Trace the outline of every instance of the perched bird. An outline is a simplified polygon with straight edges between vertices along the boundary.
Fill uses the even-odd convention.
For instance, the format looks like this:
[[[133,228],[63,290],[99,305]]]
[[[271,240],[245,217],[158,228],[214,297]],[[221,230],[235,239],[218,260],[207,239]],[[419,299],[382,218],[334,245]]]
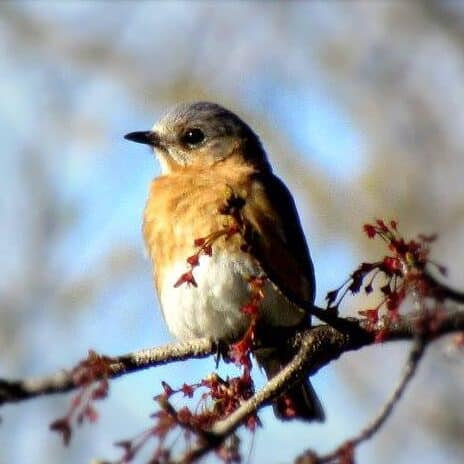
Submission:
[[[310,315],[304,310],[313,304],[315,291],[314,269],[293,199],[285,184],[274,173],[258,137],[248,125],[232,112],[214,103],[197,102],[176,106],[149,130],[129,133],[125,139],[152,146],[161,166],[162,175],[152,181],[144,215],[143,234],[154,268],[154,279],[164,318],[171,333],[180,340],[208,337],[216,341],[229,343],[240,338],[250,324],[249,316],[240,310],[250,297],[249,280],[253,275],[265,277],[264,296],[259,308],[259,323],[261,332],[296,328],[309,322]],[[324,420],[323,408],[308,380],[289,389],[274,405],[275,414],[282,419],[290,419],[285,405],[291,400],[293,416],[307,420]],[[219,212],[230,195],[241,200],[237,206],[244,233],[228,237],[219,235],[207,253],[200,254],[193,270],[188,274],[187,258],[195,254],[199,238],[209,237],[224,229],[225,216]],[[255,355],[270,379],[291,360],[291,353],[276,346]],[[179,278],[186,275],[191,277],[184,283]]]

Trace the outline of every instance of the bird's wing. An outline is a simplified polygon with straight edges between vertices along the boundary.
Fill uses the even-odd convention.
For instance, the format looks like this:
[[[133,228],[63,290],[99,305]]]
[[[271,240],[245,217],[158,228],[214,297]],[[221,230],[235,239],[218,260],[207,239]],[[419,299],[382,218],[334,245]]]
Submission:
[[[268,278],[290,301],[305,309],[312,306],[315,294],[315,281],[313,265],[293,198],[287,188],[282,181],[271,173],[261,174],[254,174],[250,194],[247,198],[241,212],[245,230],[244,237],[250,252],[258,262]]]

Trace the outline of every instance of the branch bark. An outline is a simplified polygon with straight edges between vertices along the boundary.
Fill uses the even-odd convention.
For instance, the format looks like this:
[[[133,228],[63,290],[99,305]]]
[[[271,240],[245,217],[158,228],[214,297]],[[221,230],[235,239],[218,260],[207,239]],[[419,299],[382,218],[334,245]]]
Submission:
[[[129,373],[172,362],[193,358],[203,358],[213,354],[216,345],[209,339],[197,339],[187,342],[175,343],[153,348],[138,351],[115,357],[110,357],[109,373],[108,378],[116,378]],[[19,380],[10,380],[0,379],[0,404],[18,402],[39,396],[67,392],[79,387],[74,381],[73,370],[58,372],[49,376]]]
[[[288,365],[259,391],[224,420],[216,422],[210,430],[202,432],[198,445],[181,458],[179,462],[192,462],[218,446],[229,436],[252,414],[269,403],[291,385],[299,381],[304,377],[315,374],[318,370],[343,354],[375,343],[375,332],[371,330],[369,321],[364,319],[346,318],[338,318],[340,322],[336,328],[324,324],[306,330],[295,335],[289,342],[294,348],[296,355]],[[108,378],[114,378],[159,365],[194,358],[203,358],[217,352],[217,345],[209,339],[198,339],[187,342],[171,344],[105,359],[108,364]],[[14,403],[44,395],[68,392],[81,386],[75,383],[74,370],[59,372],[45,377],[11,381],[0,379],[0,405],[7,403]],[[403,317],[396,323],[388,326],[388,338],[384,341],[409,340],[417,340],[419,334],[421,342],[421,354],[426,344],[444,335],[464,330],[464,311],[447,312],[438,322],[434,320],[433,330],[428,329],[424,333],[424,316]],[[365,429],[357,438],[364,441],[364,436],[371,435],[370,431],[372,427],[378,428],[388,416],[412,375],[417,363],[412,361],[401,382],[384,409],[373,422],[373,426]]]
[[[342,354],[374,343],[374,333],[368,330],[368,323],[364,320],[339,318],[347,322],[347,326],[358,328],[358,330],[340,331],[328,325],[320,325],[296,335],[290,343],[300,348],[293,362],[269,383],[264,389],[244,404],[229,418],[216,424],[216,432],[221,433],[228,427],[225,423],[243,419],[260,405],[271,400],[282,391],[281,385],[288,385],[288,375],[297,365],[299,372],[296,377],[292,374],[293,383],[304,375],[311,375],[330,362],[336,359]],[[176,343],[154,348],[142,350],[120,356],[110,358],[109,373],[108,378],[114,378],[159,365],[194,358],[204,358],[216,352],[216,344],[209,339],[198,339],[187,342]],[[18,402],[39,396],[67,392],[79,387],[73,380],[73,370],[58,372],[49,376],[20,380],[10,380],[0,379],[0,404]],[[405,318],[389,328],[388,341],[413,339],[417,333],[418,318]],[[464,311],[452,313],[443,318],[433,333],[433,338],[456,331],[464,330]]]

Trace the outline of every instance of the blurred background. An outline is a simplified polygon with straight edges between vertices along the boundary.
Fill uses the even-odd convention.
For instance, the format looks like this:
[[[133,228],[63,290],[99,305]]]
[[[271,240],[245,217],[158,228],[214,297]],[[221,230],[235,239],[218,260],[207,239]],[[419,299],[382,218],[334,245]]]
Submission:
[[[238,113],[260,134],[277,174],[285,180],[295,196],[316,267],[318,290],[317,302],[322,305],[327,291],[338,286],[361,261],[375,258],[384,251],[361,233],[362,224],[376,217],[396,218],[407,237],[422,232],[440,234],[432,255],[449,269],[449,283],[464,289],[464,2],[310,2],[305,3],[185,2],[2,2],[0,6],[0,176],[0,255],[3,269],[0,281],[0,378],[16,378],[45,374],[70,367],[86,356],[88,349],[115,355],[172,341],[162,321],[152,287],[150,262],[145,257],[141,234],[141,217],[150,180],[160,172],[148,149],[123,141],[124,133],[149,128],[167,108],[179,102],[205,99],[218,102]],[[89,462],[95,458],[115,459],[121,455],[112,443],[132,436],[149,427],[161,379],[174,386],[197,380],[214,369],[213,360],[185,362],[128,376],[111,383],[110,398],[98,405],[100,422],[76,429],[70,447],[64,448],[59,437],[48,430],[48,423],[65,413],[71,396],[59,395],[1,408],[0,463]],[[360,430],[377,411],[396,382],[408,349],[408,343],[393,343],[347,354],[318,373],[313,382],[325,406],[328,419],[325,424],[279,424],[268,409],[261,414],[264,426],[256,434],[253,445],[247,435],[243,435],[243,452],[252,462],[287,463],[306,447],[325,452]],[[373,439],[359,448],[359,463],[464,463],[464,366],[461,355],[452,352],[449,338],[433,345],[391,419]],[[362,301],[343,306],[345,315],[361,307]]]

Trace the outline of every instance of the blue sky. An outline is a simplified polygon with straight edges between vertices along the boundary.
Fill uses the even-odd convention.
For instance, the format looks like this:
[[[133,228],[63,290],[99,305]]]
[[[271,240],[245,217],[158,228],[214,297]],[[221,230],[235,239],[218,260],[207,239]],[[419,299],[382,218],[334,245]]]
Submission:
[[[139,47],[152,47],[148,55],[153,61],[153,80],[166,83],[183,63],[176,61],[178,47],[204,57],[217,38],[213,29],[203,52],[198,51],[200,44],[189,41],[203,15],[208,8],[204,5],[141,2],[133,8],[126,2],[113,3],[109,14],[107,4],[80,2],[69,4],[24,2],[17,11],[49,22],[69,32],[68,38],[78,41],[100,35],[113,54],[97,69],[63,58],[67,49],[57,36],[48,54],[31,46],[14,54],[15,44],[8,33],[0,27],[0,45],[6,53],[0,71],[0,133],[3,149],[0,158],[0,171],[4,173],[0,204],[3,228],[0,245],[5,281],[0,284],[0,290],[9,289],[10,282],[21,282],[29,261],[28,225],[34,222],[34,189],[25,182],[25,171],[32,179],[40,174],[27,171],[38,164],[59,211],[60,227],[36,275],[42,275],[37,297],[32,293],[15,316],[16,343],[11,347],[11,357],[0,361],[0,375],[8,377],[43,374],[74,365],[90,349],[114,355],[171,341],[159,313],[152,286],[150,263],[145,259],[140,227],[142,212],[150,180],[159,173],[159,168],[149,151],[123,140],[124,133],[150,127],[166,107],[166,98],[160,87],[158,97],[152,87],[138,94],[130,86],[147,78],[143,71],[147,54]],[[283,139],[289,138],[304,163],[318,171],[334,185],[348,184],[361,175],[366,165],[366,139],[342,101],[335,98],[315,60],[300,64],[304,56],[296,53],[288,58],[294,69],[301,65],[312,79],[291,79],[284,67],[273,73],[251,64],[253,39],[246,48],[234,47],[232,39],[241,40],[231,28],[230,46],[226,43],[219,68],[230,66],[231,73],[239,64],[222,62],[228,53],[244,63],[236,81],[231,83],[218,69],[200,92],[191,91],[191,99],[206,95],[220,103],[236,100],[238,107],[267,121]],[[152,399],[163,379],[174,385],[200,378],[214,368],[212,360],[169,365],[112,382],[110,398],[98,406],[102,416],[98,424],[77,429],[70,449],[64,449],[56,436],[48,431],[48,423],[65,410],[69,397],[53,397],[3,408],[0,435],[0,462],[41,463],[46,455],[54,462],[88,462],[92,457],[117,458],[113,442],[136,434],[149,424],[154,405]],[[327,410],[327,425],[282,424],[274,421],[270,409],[261,414],[265,427],[255,437],[252,462],[284,462],[307,446],[325,452],[362,427],[383,399],[369,396],[361,406],[351,388],[343,386],[343,372],[331,365],[319,372],[313,382]],[[325,292],[342,281],[356,264],[356,250],[338,234],[333,240],[325,237],[311,240],[319,287],[318,300],[321,304]],[[120,52],[127,50],[136,58],[127,86],[108,71]],[[296,197],[307,233],[320,229],[314,206],[305,203],[297,188]],[[264,43],[273,36],[272,18],[260,17],[251,38]],[[125,26],[112,42],[99,27],[98,15],[110,14],[109,22]],[[129,250],[129,270],[106,282],[112,266],[125,265],[115,250]],[[70,285],[77,305],[72,310],[60,308],[61,288]],[[361,462],[368,462],[378,450],[371,443],[361,449]],[[283,158],[270,153],[277,173],[285,178]],[[385,395],[396,378],[397,366],[392,366],[391,377],[385,381]],[[209,71],[194,61],[192,77]],[[81,283],[95,274],[96,290]],[[433,451],[424,451],[423,462],[434,462]],[[172,29],[177,31],[179,44],[167,40]],[[401,355],[403,347],[388,347],[393,356]],[[305,36],[304,22],[297,24],[300,39]],[[172,47],[171,60],[163,57],[167,47]],[[298,179],[286,179],[290,186],[298,184]],[[325,17],[324,7],[318,6],[321,18]],[[266,147],[273,148],[269,140],[263,140]]]

